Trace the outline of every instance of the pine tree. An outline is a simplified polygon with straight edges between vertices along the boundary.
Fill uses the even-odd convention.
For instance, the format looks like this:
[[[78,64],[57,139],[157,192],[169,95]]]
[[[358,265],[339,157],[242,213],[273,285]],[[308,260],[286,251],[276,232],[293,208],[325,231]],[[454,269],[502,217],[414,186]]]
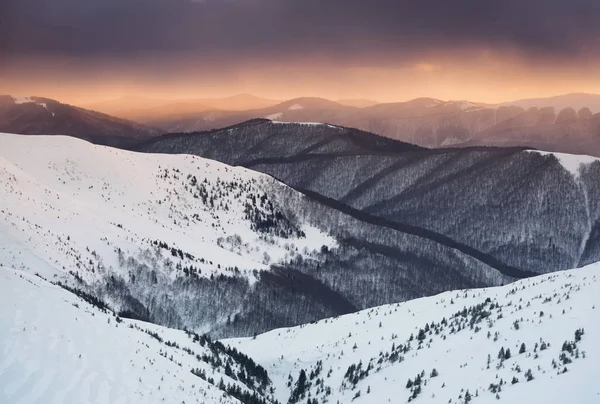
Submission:
[[[534,378],[532,374],[531,368],[530,370],[529,368],[525,374],[526,380],[529,381],[533,380]]]
[[[522,354],[526,352],[526,347],[525,343],[522,343],[520,347],[519,354]]]

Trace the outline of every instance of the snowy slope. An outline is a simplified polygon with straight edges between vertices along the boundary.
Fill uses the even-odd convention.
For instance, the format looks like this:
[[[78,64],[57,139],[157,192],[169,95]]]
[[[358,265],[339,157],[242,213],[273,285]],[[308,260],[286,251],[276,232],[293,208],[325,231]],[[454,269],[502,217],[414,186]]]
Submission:
[[[78,297],[33,275],[4,267],[0,269],[0,294],[2,301],[0,312],[0,403],[58,403],[174,403],[233,404],[241,402],[216,386],[223,380],[222,386],[235,386],[243,393],[254,395],[264,403],[272,402],[266,387],[261,388],[255,380],[247,385],[224,374],[227,362],[236,374],[245,368],[242,363],[205,341],[202,345],[184,332],[119,318],[90,304]],[[205,374],[205,380],[195,374]]]
[[[256,279],[256,270],[267,270],[271,264],[295,257],[312,257],[323,246],[335,246],[334,239],[299,219],[277,195],[284,186],[265,175],[196,157],[140,154],[93,145],[77,139],[62,136],[46,137],[0,134],[0,263],[58,280],[76,279],[78,284],[106,286],[107,279],[122,279],[130,289],[136,288],[135,297],[153,298],[151,287],[174,284],[182,279],[211,279],[221,275],[245,280],[251,285]],[[120,302],[108,295],[107,300],[118,308]],[[151,280],[135,280],[141,274]]]
[[[449,292],[400,304],[383,306],[294,328],[273,330],[254,339],[233,339],[226,341],[251,356],[268,370],[274,382],[278,399],[284,403],[293,397],[303,370],[306,376],[304,395],[298,394],[289,402],[314,403],[402,403],[414,401],[424,403],[496,403],[561,404],[571,402],[587,404],[600,402],[600,388],[596,379],[600,371],[600,349],[597,343],[600,332],[599,316],[600,304],[600,264],[594,264],[583,268],[527,279],[503,287]],[[499,359],[500,349],[510,349],[510,358]],[[414,385],[416,379],[420,379],[419,387],[407,387],[409,378]],[[583,329],[583,335],[575,336],[578,329]],[[527,382],[529,369],[532,379]]]
[[[594,162],[599,160],[599,158],[586,155],[569,154],[565,153],[549,152],[533,150],[529,150],[528,152],[535,153],[542,155],[552,155],[560,162],[563,167],[575,177],[579,177],[580,171],[582,168],[593,163]]]

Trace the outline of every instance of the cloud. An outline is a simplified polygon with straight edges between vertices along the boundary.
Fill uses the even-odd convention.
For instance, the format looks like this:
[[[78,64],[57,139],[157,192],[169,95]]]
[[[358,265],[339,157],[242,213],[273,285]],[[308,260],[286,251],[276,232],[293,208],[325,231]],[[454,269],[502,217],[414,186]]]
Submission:
[[[105,56],[125,59],[141,55],[164,55],[186,53],[220,61],[267,57],[273,58],[317,54],[326,54],[347,58],[380,55],[411,60],[426,52],[457,48],[505,48],[536,57],[580,57],[600,44],[600,3],[596,0],[515,0],[493,1],[471,0],[236,0],[3,0],[1,12],[5,17],[0,29],[0,52],[15,55],[33,55],[56,54],[80,57]]]

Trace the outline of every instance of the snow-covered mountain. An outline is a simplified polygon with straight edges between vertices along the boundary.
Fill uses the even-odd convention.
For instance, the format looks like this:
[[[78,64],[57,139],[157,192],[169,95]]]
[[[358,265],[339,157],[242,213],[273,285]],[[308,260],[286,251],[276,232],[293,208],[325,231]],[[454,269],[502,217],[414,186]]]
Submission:
[[[0,140],[0,263],[64,282],[75,281],[75,286],[90,288],[100,297],[108,299],[113,307],[120,308],[139,318],[151,318],[170,325],[199,328],[210,325],[215,328],[239,311],[238,307],[207,307],[201,310],[195,305],[210,303],[236,291],[231,282],[247,289],[257,281],[258,272],[291,258],[312,258],[323,249],[335,249],[336,240],[303,220],[278,198],[286,187],[265,175],[192,156],[145,155],[96,146],[77,139],[59,136],[49,137],[25,136],[1,134]],[[201,285],[223,282],[222,291],[203,290]],[[180,306],[169,302],[176,299]]]
[[[258,120],[224,129],[194,134],[166,135],[152,139],[140,146],[139,150],[154,153],[189,153],[262,172],[271,175],[288,185],[338,209],[345,209],[356,217],[417,234],[452,247],[465,246],[496,269],[507,266],[505,273],[514,274],[514,269],[539,273],[578,267],[600,260],[600,161],[587,156],[537,152],[521,148],[475,148],[431,150],[381,137],[352,128],[329,125],[284,124]]]
[[[593,264],[584,268],[522,280],[503,287],[472,290],[460,290],[398,304],[383,306],[294,328],[273,330],[256,338],[236,339],[224,341],[249,355],[269,371],[279,401],[291,403],[470,403],[506,403],[559,404],[571,402],[590,404],[600,402],[600,389],[596,379],[600,371],[598,339],[600,326],[597,320],[600,307],[600,264]]]
[[[0,314],[0,403],[42,404],[87,403],[117,404],[138,403],[262,404],[273,403],[270,390],[271,384],[267,372],[244,355],[204,336],[121,318],[84,295],[80,297],[27,272],[2,266],[0,270],[0,294],[2,304]]]
[[[594,264],[584,268],[526,279],[503,287],[453,291],[404,303],[382,306],[293,328],[279,329],[251,338],[214,341],[201,335],[122,318],[85,293],[72,293],[28,272],[4,266],[0,267],[0,295],[3,299],[0,314],[0,403],[129,403],[133,402],[226,404],[325,403],[503,403],[562,404],[568,402],[590,404],[599,402],[600,390],[595,377],[600,373],[598,338],[600,327],[598,322],[600,265]]]
[[[35,273],[95,296],[121,315],[181,329],[186,328],[216,336],[246,336],[284,326],[292,326],[384,304],[440,293],[445,290],[500,285],[535,273],[508,266],[486,254],[436,234],[382,220],[309,193],[302,194],[266,175],[189,155],[142,154],[96,146],[73,138],[0,135],[0,263]],[[373,144],[360,136],[345,136],[359,147],[414,150],[422,149],[376,136]],[[323,125],[301,125],[316,131],[342,129]]]
[[[203,140],[197,136],[168,136],[164,155],[116,150],[69,137],[0,135],[0,403],[86,402],[101,403],[155,402],[277,404],[421,402],[454,404],[471,402],[596,403],[600,397],[595,377],[600,371],[597,318],[599,262],[574,270],[530,277],[598,260],[598,163],[595,158],[515,149],[434,152],[338,126],[254,122],[243,128],[230,128],[225,142],[220,131],[203,135],[212,140],[211,155],[278,174],[302,193],[262,173],[176,152],[179,147],[202,151]],[[433,197],[440,208],[454,194],[456,202],[473,201],[446,215],[450,220],[438,220],[439,232],[402,221],[390,207],[422,208]],[[491,210],[492,222],[467,215],[471,208]],[[245,336],[273,330],[253,337],[215,341],[202,333],[220,336]],[[260,136],[237,138],[258,127],[265,131]],[[478,231],[457,231],[470,225],[468,219],[478,221]],[[498,182],[509,173],[519,173],[497,190]],[[310,175],[313,162],[319,164],[321,176]],[[420,215],[421,225],[433,224],[431,216]],[[408,166],[417,176],[397,175]],[[365,170],[376,156],[382,165]],[[296,134],[297,143],[286,142],[290,133]],[[530,185],[524,200],[523,181]],[[237,149],[228,149],[228,142],[237,142]]]

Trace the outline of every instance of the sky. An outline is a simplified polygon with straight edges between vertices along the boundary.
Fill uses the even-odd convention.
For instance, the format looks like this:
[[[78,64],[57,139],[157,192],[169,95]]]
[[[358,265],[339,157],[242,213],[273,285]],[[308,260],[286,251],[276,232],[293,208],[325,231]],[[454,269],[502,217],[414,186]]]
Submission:
[[[490,103],[522,98],[554,95],[571,92],[600,92],[600,0],[280,0],[0,0],[0,88],[2,93],[45,96],[73,102],[87,102],[130,95],[169,99],[215,97],[246,93],[277,99],[311,96],[399,101],[425,96],[446,99],[465,99]]]

